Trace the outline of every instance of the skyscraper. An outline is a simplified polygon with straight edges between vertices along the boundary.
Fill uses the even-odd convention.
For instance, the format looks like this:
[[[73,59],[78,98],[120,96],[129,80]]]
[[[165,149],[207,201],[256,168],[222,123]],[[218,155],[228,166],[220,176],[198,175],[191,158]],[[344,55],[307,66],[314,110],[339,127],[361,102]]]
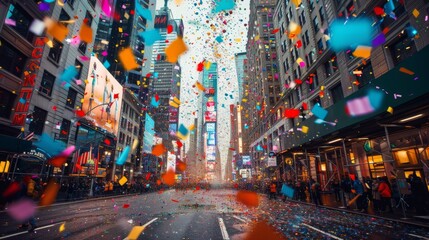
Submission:
[[[237,75],[238,87],[239,98],[238,102],[241,102],[243,97],[244,85],[246,83],[247,67],[247,57],[246,52],[242,52],[244,53],[239,53],[235,54],[235,63]]]

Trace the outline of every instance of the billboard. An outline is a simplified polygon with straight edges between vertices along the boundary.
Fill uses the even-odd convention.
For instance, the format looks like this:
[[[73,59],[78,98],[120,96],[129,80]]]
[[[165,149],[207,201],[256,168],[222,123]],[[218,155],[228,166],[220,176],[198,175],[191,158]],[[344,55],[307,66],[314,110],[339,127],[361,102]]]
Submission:
[[[170,123],[169,126],[169,134],[174,136],[178,130],[178,124],[176,123]]]
[[[168,15],[156,15],[155,18],[154,24],[154,28],[158,29],[159,28],[167,28],[168,24]]]
[[[267,167],[276,167],[277,165],[276,157],[275,156],[273,157],[268,157],[267,163]]]
[[[209,132],[215,132],[216,130],[216,124],[214,123],[207,123],[206,126],[206,131]]]
[[[205,95],[207,96],[211,96],[215,95],[215,89],[213,87],[209,87],[205,89]]]
[[[143,143],[143,150],[144,152],[151,153],[154,140],[154,133],[155,135],[154,127],[155,123],[154,121],[149,114],[146,113],[145,118],[145,129]]]
[[[207,111],[214,112],[215,110],[215,103],[214,101],[210,101],[206,103]]]
[[[208,122],[216,122],[216,112],[214,111],[206,111],[205,114],[205,121]]]
[[[172,153],[168,152],[167,161],[167,171],[170,171],[171,170],[175,172],[176,170],[176,155],[174,154],[170,154]]]
[[[215,170],[215,162],[207,162],[206,167],[207,172],[214,172]]]
[[[251,164],[251,160],[250,156],[246,155],[242,156],[242,159],[243,165],[247,165],[250,166]]]
[[[169,107],[169,121],[170,123],[172,122],[176,122],[177,124],[178,120],[178,109],[173,107]]]
[[[206,149],[206,160],[209,161],[215,161],[216,159],[216,147],[214,146],[207,146]]]
[[[85,92],[82,109],[88,115],[84,117],[94,122],[97,126],[117,135],[121,111],[121,107],[123,91],[123,87],[110,73],[96,57],[92,56],[90,60],[88,75],[86,79],[88,79],[88,84],[86,84]],[[93,110],[89,113],[88,113],[91,109]]]

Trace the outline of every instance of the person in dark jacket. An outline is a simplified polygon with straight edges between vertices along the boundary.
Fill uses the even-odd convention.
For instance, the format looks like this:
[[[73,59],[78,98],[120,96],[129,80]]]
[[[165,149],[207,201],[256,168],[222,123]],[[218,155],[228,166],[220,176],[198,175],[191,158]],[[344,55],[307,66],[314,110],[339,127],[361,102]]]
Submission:
[[[353,188],[356,194],[359,195],[358,199],[356,200],[356,204],[359,211],[367,213],[367,199],[363,184],[362,183],[357,177],[353,183]]]
[[[420,215],[425,215],[427,214],[426,207],[426,202],[429,196],[427,188],[421,179],[421,178],[416,175],[417,174],[412,174],[410,177],[410,183],[411,191],[413,202],[414,208],[415,206],[416,212]]]

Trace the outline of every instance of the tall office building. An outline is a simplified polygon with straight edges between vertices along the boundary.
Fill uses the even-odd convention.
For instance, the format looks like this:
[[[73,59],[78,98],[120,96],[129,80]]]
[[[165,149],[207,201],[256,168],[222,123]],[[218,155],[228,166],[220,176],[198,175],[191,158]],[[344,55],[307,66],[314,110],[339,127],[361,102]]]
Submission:
[[[249,85],[249,94],[247,100],[248,111],[246,114],[247,117],[245,121],[249,128],[246,132],[250,139],[254,139],[265,138],[261,130],[269,124],[267,117],[280,98],[281,91],[278,70],[275,33],[273,35],[274,26],[273,22],[274,14],[274,10],[277,0],[256,0],[250,2],[250,11],[247,50]],[[259,167],[259,156],[253,160],[258,162]],[[265,153],[261,152],[261,154],[267,153],[267,147]],[[263,145],[267,144],[266,140]]]
[[[244,53],[239,53],[235,54],[235,63],[237,76],[238,88],[239,98],[238,102],[241,102],[243,98],[244,85],[246,81],[247,69],[247,53],[243,52]]]
[[[149,80],[149,94],[150,98],[158,98],[158,107],[150,109],[155,119],[155,127],[156,135],[163,139],[163,143],[171,152],[173,149],[172,141],[177,139],[174,136],[178,128],[179,108],[174,107],[169,104],[174,98],[180,99],[181,66],[177,63],[174,64],[166,61],[165,48],[172,42],[179,37],[183,37],[184,29],[183,21],[180,19],[174,19],[170,10],[167,6],[167,0],[161,9],[157,11],[154,22],[155,22],[154,28],[158,30],[161,36],[161,40],[156,41],[152,47],[152,58],[150,68],[151,76]],[[167,26],[172,25],[172,32],[168,33]]]
[[[140,33],[149,29],[153,28],[154,21],[143,18],[137,11],[136,3],[142,8],[150,10],[153,20],[155,11],[155,4],[151,4],[149,0],[135,0],[131,1],[127,0],[115,0],[114,5],[114,14],[118,19],[113,21],[109,38],[104,43],[108,43],[107,54],[107,60],[110,65],[109,70],[119,82],[137,94],[141,90],[142,76],[145,65],[151,58],[151,51],[146,51],[146,47],[143,40],[139,35]],[[121,63],[118,58],[118,53],[122,50],[127,47],[131,48],[138,64],[139,68],[129,71],[124,70]],[[107,30],[100,34],[100,43],[104,40]],[[103,29],[108,29],[106,25],[102,20]]]
[[[211,63],[208,68],[204,68],[199,77],[199,82],[204,86],[205,90],[204,92],[200,92],[200,99],[198,103],[201,105],[198,120],[198,143],[197,147],[199,158],[204,162],[205,172],[205,178],[210,181],[217,180],[221,181],[221,171],[222,169],[217,146],[217,107],[218,75],[218,67],[217,63]]]
[[[283,89],[282,96],[273,109],[266,117],[269,121],[258,129],[260,136],[252,138],[250,151],[253,159],[267,159],[260,149],[277,149],[277,165],[257,174],[261,177],[276,177],[295,181],[313,178],[324,186],[329,186],[331,180],[342,175],[352,174],[360,178],[367,176],[374,178],[381,176],[404,178],[415,172],[429,183],[429,168],[427,168],[426,151],[418,146],[427,146],[427,139],[422,137],[428,134],[427,108],[428,104],[427,76],[413,81],[418,72],[425,72],[425,66],[422,62],[429,52],[428,22],[423,21],[426,16],[412,13],[425,12],[429,5],[427,1],[420,0],[412,1],[383,0],[377,1],[352,0],[340,1],[301,1],[304,6],[299,8],[289,1],[278,1],[274,15],[274,28],[281,30],[276,34],[278,56],[281,64],[280,73]],[[330,43],[335,36],[331,32],[332,24],[335,20],[352,25],[354,18],[370,18],[369,24],[372,30],[368,47],[372,48],[369,55],[359,55],[356,51],[356,46],[334,51]],[[369,107],[362,111],[357,111],[363,99],[378,96],[382,99],[379,106]],[[284,34],[292,22],[297,23],[301,28],[295,36]],[[373,10],[377,7],[387,10],[389,14],[378,15]],[[326,110],[326,116],[313,113],[313,108]],[[289,109],[295,109],[300,112],[297,117],[290,116]],[[404,69],[413,69],[414,75],[401,74]],[[415,152],[417,157],[407,156],[410,152]],[[352,35],[360,31],[353,31],[347,34]]]

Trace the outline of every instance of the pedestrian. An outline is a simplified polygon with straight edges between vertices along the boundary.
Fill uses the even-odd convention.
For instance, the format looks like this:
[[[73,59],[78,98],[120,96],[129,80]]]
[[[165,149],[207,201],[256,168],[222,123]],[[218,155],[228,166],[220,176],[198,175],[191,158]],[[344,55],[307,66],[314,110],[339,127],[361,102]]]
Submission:
[[[32,176],[25,176],[22,180],[20,184],[21,189],[19,198],[22,199],[29,199],[33,200],[35,192],[35,188],[36,182],[30,177]],[[31,216],[28,220],[22,223],[18,228],[21,229],[26,229],[30,226],[30,227],[27,232],[33,232],[37,226],[36,225],[35,217]]]
[[[411,191],[413,202],[414,207],[419,215],[425,215],[427,214],[426,207],[426,202],[428,198],[428,192],[427,188],[423,182],[420,177],[418,177],[414,172],[410,177],[410,183]]]
[[[334,191],[335,198],[336,202],[340,202],[341,201],[340,194],[340,184],[338,179],[335,179],[332,184],[332,188]]]
[[[350,201],[353,197],[352,191],[352,182],[348,176],[344,177],[343,175],[341,182],[341,188],[346,198],[346,201]]]
[[[392,192],[390,186],[389,186],[387,177],[383,177],[380,179],[380,183],[378,187],[378,192],[380,193],[381,199],[381,211],[386,211],[386,207],[388,207],[390,213],[393,213],[393,210],[391,202]]]
[[[312,199],[316,206],[322,205],[321,196],[321,188],[320,184],[316,181],[314,181],[311,186],[311,191]]]
[[[378,192],[379,183],[379,179],[375,179],[373,182],[372,187],[373,205],[374,212],[379,213],[380,211],[380,206],[381,198],[379,190]]]
[[[277,190],[277,186],[276,186],[275,182],[271,182],[270,187],[269,185],[270,192],[269,199],[276,199]]]
[[[357,197],[356,203],[358,211],[365,213],[367,212],[367,203],[366,196],[362,182],[356,177],[356,178],[353,183],[353,189]]]

